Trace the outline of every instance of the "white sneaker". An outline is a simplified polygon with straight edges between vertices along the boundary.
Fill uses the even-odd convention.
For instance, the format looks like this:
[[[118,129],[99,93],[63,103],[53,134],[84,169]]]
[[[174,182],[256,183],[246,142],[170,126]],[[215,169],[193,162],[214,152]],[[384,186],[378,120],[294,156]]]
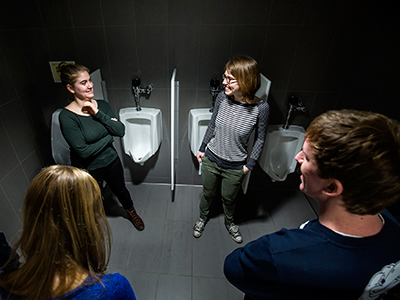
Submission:
[[[193,231],[193,235],[196,239],[197,238],[201,237],[205,227],[205,221],[203,219],[199,218],[199,220],[194,224]]]
[[[237,243],[242,243],[243,241],[239,228],[239,226],[233,223],[229,225],[225,225],[229,233],[233,240]]]

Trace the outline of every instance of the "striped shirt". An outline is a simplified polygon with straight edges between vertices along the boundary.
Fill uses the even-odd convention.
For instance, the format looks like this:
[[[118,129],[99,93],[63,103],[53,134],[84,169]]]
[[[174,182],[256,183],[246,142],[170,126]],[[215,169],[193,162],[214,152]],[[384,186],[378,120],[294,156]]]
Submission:
[[[268,123],[269,113],[269,106],[267,102],[262,100],[256,104],[244,104],[236,101],[229,97],[222,91],[218,96],[215,103],[214,111],[207,129],[201,146],[199,152],[206,152],[207,157],[222,167],[234,169],[239,169],[246,165],[249,169],[253,168],[261,153],[263,148]],[[248,157],[247,148],[250,136],[253,130],[255,130],[255,135],[253,147],[247,165],[246,161]]]

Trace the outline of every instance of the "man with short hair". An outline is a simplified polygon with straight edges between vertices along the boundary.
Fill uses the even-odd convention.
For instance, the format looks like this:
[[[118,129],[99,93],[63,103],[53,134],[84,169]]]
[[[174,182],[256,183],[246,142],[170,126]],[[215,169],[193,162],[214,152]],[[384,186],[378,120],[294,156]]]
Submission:
[[[234,251],[226,257],[224,268],[225,275],[231,283],[246,294],[245,299],[378,299],[400,282],[400,225],[386,209],[400,197],[400,126],[398,122],[376,113],[350,110],[325,112],[313,121],[306,132],[302,151],[296,157],[302,172],[300,190],[317,201],[320,210],[318,219],[306,222],[297,229],[289,230],[285,229],[264,236]]]

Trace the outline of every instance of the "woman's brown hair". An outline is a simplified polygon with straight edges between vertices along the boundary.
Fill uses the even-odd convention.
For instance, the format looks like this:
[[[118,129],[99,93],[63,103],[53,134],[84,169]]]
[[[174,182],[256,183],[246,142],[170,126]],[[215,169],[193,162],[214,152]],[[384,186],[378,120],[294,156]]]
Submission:
[[[60,77],[62,84],[66,87],[69,83],[69,85],[73,86],[77,80],[77,79],[80,74],[81,73],[85,71],[89,73],[90,72],[88,68],[84,66],[79,64],[62,62],[58,65],[58,69],[60,73]]]
[[[12,295],[17,295],[24,299],[48,299],[57,295],[62,295],[70,290],[74,283],[84,274],[88,274],[95,278],[100,274],[104,274],[108,264],[111,247],[111,231],[105,215],[99,186],[93,177],[83,170],[69,166],[56,165],[44,169],[34,178],[27,191],[23,208],[24,215],[22,235],[12,250],[15,254],[19,248],[23,262],[20,268],[11,272],[0,275],[0,286]]]
[[[306,131],[304,139],[307,139],[315,156],[318,167],[318,175],[322,178],[334,178],[340,181],[344,188],[342,199],[348,211],[352,213],[361,215],[370,214],[377,214],[399,199],[400,191],[400,123],[385,116],[377,113],[352,110],[328,111],[314,119]]]
[[[58,65],[58,69],[60,73],[60,78],[63,85],[67,88],[68,85],[72,86],[76,83],[77,79],[81,73],[85,71],[89,73],[91,71],[86,67],[84,66],[79,64],[62,62]],[[73,99],[73,95],[71,93],[70,95],[70,101],[74,100]]]
[[[230,72],[234,76],[237,81],[239,86],[242,93],[243,98],[248,104],[253,103],[254,98],[257,91],[260,87],[261,83],[260,73],[258,64],[253,58],[246,56],[239,56],[232,59],[227,63],[224,70]]]

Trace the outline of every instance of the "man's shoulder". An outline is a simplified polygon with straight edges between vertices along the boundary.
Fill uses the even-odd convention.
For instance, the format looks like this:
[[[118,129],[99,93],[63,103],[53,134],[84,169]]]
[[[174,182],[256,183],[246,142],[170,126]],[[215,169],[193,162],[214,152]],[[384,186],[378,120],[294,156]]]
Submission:
[[[276,254],[286,252],[294,251],[310,247],[314,247],[317,245],[325,243],[328,241],[328,237],[324,233],[323,229],[317,220],[313,220],[308,222],[305,226],[294,229],[289,229],[283,228],[280,230],[270,234],[268,234],[258,239],[256,242],[260,244],[264,244],[268,245],[272,252]]]

